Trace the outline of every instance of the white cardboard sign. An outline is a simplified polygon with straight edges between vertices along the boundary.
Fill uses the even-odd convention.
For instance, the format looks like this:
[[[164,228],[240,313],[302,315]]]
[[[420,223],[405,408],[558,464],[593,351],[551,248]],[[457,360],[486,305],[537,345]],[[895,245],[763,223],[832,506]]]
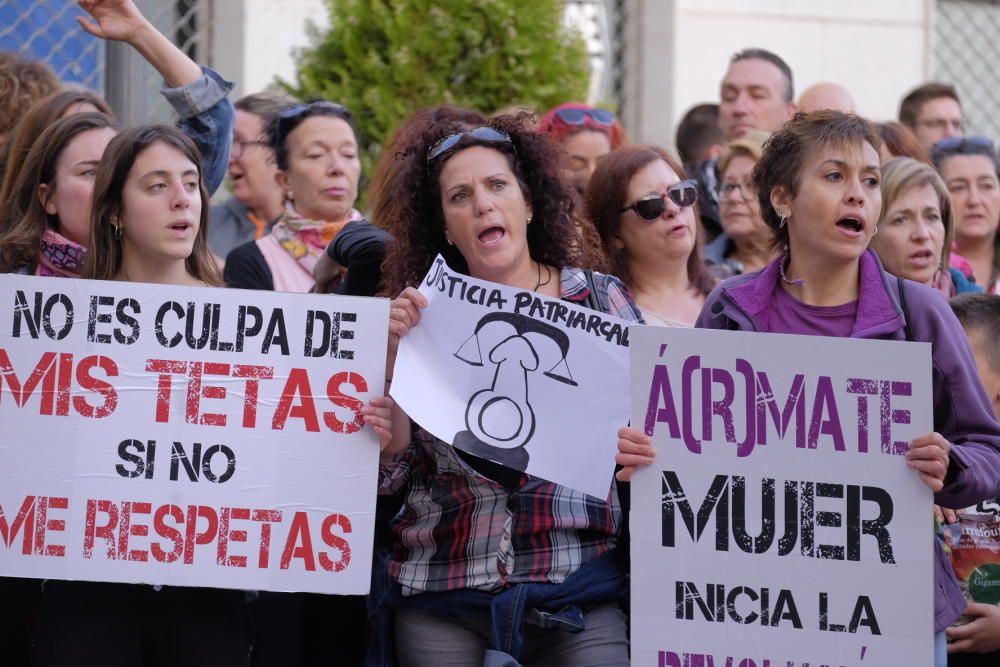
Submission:
[[[635,327],[631,331],[633,425],[652,435],[657,454],[655,463],[634,475],[631,496],[632,610],[632,665],[646,667],[763,667],[933,665],[933,539],[932,494],[903,458],[909,440],[932,431],[930,345],[737,332]]]
[[[386,300],[1,275],[0,286],[0,575],[44,578],[327,593],[366,593],[369,587],[378,459],[377,436],[362,424],[357,409],[383,390],[389,304]]]
[[[608,498],[612,479],[618,429],[628,422],[628,323],[594,310],[538,294],[480,280],[453,272],[439,255],[420,288],[430,303],[421,313],[421,321],[401,341],[393,377],[392,396],[408,415],[434,436],[472,454],[600,498]]]

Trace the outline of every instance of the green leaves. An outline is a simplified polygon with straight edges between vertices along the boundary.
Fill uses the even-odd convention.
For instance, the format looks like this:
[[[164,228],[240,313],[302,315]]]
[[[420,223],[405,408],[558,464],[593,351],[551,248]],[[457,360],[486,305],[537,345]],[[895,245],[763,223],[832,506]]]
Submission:
[[[589,74],[586,50],[582,38],[563,26],[563,0],[327,0],[331,28],[326,33],[316,32],[313,45],[300,52],[296,83],[282,83],[290,92],[303,99],[322,97],[346,105],[356,117],[362,145],[362,159],[366,173],[370,174],[380,146],[386,142],[394,129],[418,109],[443,104],[457,105],[489,113],[513,105],[529,106],[542,112],[562,102],[585,99]]]

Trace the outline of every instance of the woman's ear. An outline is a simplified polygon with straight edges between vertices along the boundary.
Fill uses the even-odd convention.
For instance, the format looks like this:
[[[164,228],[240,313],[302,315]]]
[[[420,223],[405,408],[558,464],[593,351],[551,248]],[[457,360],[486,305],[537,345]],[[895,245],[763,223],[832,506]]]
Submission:
[[[38,189],[36,194],[40,203],[48,215],[52,215],[54,216],[59,214],[55,203],[52,197],[52,190],[49,185],[43,183],[38,185]]]
[[[770,198],[771,204],[777,214],[782,217],[786,218],[790,218],[790,209],[792,197],[788,191],[784,186],[777,186],[771,189]]]
[[[275,180],[287,199],[291,197],[291,188],[286,173],[283,171],[279,170],[275,172]]]

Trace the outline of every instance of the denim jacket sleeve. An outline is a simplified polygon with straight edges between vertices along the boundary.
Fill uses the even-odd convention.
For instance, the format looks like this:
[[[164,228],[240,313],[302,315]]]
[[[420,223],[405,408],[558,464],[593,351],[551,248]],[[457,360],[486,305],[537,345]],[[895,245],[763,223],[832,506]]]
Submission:
[[[235,85],[210,68],[202,66],[203,77],[185,86],[177,88],[161,87],[161,93],[180,117],[179,128],[197,144],[202,156],[202,173],[209,195],[214,194],[225,178],[230,152],[235,119],[235,111],[227,95]]]

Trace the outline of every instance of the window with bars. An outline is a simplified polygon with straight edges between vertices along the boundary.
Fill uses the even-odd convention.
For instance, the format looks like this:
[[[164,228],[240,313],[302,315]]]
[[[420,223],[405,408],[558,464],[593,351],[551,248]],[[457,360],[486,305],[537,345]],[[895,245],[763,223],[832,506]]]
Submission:
[[[966,133],[981,134],[995,139],[1000,138],[1000,19],[1000,0],[937,0],[935,23],[935,44],[933,56],[933,79],[954,85],[958,90],[966,117]]]

